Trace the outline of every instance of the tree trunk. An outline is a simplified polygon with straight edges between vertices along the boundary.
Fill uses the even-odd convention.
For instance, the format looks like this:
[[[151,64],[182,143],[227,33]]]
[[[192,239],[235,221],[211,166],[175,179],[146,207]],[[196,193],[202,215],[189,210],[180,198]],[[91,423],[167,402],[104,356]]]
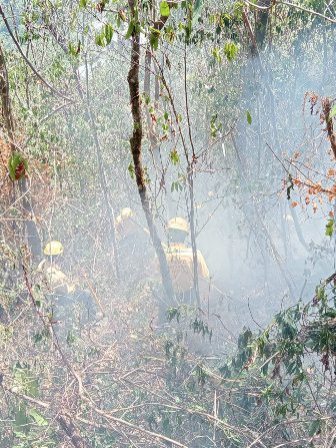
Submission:
[[[139,83],[140,42],[140,33],[138,29],[138,22],[136,14],[137,6],[137,0],[129,0],[129,5],[131,14],[131,18],[135,24],[132,37],[131,62],[127,80],[128,80],[133,121],[133,133],[130,139],[130,143],[134,166],[137,185],[142,207],[145,214],[151,237],[159,262],[164,288],[169,300],[171,300],[173,295],[173,289],[169,269],[165,255],[153,218],[151,211],[142,162],[142,140],[143,136],[142,125],[141,105]]]
[[[269,15],[271,0],[259,0],[258,4],[262,9],[259,10],[257,15],[256,30],[256,39],[260,50],[261,49],[262,49],[265,43],[265,39],[266,35],[268,22],[269,18]]]

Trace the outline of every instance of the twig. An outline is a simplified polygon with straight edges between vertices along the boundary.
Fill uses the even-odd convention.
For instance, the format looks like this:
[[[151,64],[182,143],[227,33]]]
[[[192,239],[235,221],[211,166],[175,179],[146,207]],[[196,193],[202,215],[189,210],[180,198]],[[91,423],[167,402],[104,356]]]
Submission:
[[[325,15],[311,9],[307,8],[304,7],[297,4],[295,4],[285,1],[279,0],[281,1],[277,1],[278,4],[281,4],[289,6],[293,8],[298,9],[305,12],[312,14],[316,16],[324,19],[332,23],[336,23],[336,20],[326,16]]]
[[[147,430],[139,426],[122,419],[116,417],[94,406],[90,406],[96,413],[100,415],[106,419],[122,425],[133,429],[149,436],[172,444],[182,448],[189,448],[184,444],[165,436],[164,435]]]
[[[19,398],[31,403],[37,405],[46,409],[50,407],[50,403],[35,399],[20,392],[18,392],[10,388],[3,386],[3,389],[7,392],[16,396]]]
[[[257,321],[255,320],[253,315],[252,312],[250,305],[250,299],[248,296],[248,307],[250,314],[251,317],[253,321],[259,328],[263,330],[263,329]]]

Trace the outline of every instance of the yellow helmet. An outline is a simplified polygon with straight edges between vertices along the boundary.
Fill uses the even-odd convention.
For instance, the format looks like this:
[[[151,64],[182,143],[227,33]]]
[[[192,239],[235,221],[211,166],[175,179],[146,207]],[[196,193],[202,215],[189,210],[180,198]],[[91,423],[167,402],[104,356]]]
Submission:
[[[189,227],[188,223],[184,218],[180,217],[176,217],[174,218],[173,218],[168,221],[167,228],[170,229],[179,230],[185,232],[185,233],[189,233]]]
[[[58,241],[51,241],[45,246],[44,250],[44,254],[48,256],[54,256],[63,254],[64,249],[62,243]]]

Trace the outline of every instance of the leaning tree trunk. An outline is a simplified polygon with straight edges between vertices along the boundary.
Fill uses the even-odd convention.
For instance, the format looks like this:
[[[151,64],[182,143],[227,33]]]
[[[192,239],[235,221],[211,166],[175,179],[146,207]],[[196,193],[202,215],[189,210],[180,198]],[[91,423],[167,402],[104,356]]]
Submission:
[[[137,185],[142,207],[145,214],[150,234],[159,262],[164,288],[169,300],[173,297],[173,289],[169,269],[165,255],[154,221],[150,206],[150,202],[148,194],[142,161],[142,140],[143,136],[142,125],[141,102],[140,96],[139,79],[140,45],[140,26],[137,26],[136,10],[138,5],[136,0],[129,0],[129,4],[131,17],[135,24],[132,35],[131,62],[127,80],[129,86],[132,116],[133,118],[133,133],[130,139],[130,143],[134,166]]]

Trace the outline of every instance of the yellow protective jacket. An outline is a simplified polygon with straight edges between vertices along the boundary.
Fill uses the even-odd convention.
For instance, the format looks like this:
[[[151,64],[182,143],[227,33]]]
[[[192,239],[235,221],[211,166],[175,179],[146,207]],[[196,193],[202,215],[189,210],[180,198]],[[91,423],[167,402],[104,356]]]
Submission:
[[[175,293],[184,293],[193,289],[194,282],[193,281],[193,255],[192,248],[180,243],[176,244],[177,243],[164,247],[167,261],[170,272],[174,290]],[[200,291],[201,289],[201,283],[208,283],[209,279],[209,271],[204,258],[199,249],[197,252],[198,278],[200,281]]]

